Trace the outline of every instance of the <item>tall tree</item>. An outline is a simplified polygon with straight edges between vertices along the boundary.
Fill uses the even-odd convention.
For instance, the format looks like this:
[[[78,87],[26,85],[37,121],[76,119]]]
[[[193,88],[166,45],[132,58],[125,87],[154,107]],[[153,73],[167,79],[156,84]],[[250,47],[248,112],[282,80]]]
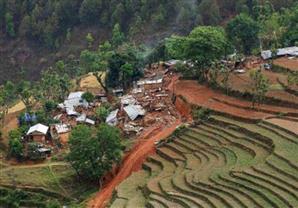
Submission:
[[[73,168],[77,171],[78,175],[89,180],[94,181],[99,181],[101,185],[101,179],[107,172],[111,170],[114,164],[119,162],[121,158],[122,148],[119,129],[109,126],[105,124],[101,124],[95,132],[90,128],[86,126],[80,125],[74,128],[71,134],[69,142],[70,148],[70,152],[67,158]]]
[[[250,77],[252,81],[252,92],[253,96],[252,101],[252,105],[254,108],[256,103],[260,104],[263,100],[264,100],[265,96],[269,89],[269,82],[268,78],[263,75],[261,71],[262,70],[255,70],[250,72]]]
[[[8,112],[9,106],[16,97],[15,94],[15,87],[13,83],[9,81],[7,82],[6,82],[4,86],[0,87],[0,119],[1,125],[4,125],[5,116],[6,116]]]
[[[167,51],[170,57],[175,58],[187,60],[191,60],[194,65],[193,69],[196,77],[201,81],[208,81],[208,74],[211,66],[215,62],[222,57],[226,53],[227,45],[227,41],[224,30],[218,27],[202,26],[194,29],[187,37],[173,36],[166,41],[166,45]]]
[[[226,29],[228,37],[234,44],[235,47],[240,51],[246,54],[251,54],[252,50],[252,49],[256,47],[258,43],[258,37],[259,27],[257,22],[252,19],[252,18],[245,14],[240,14],[233,19],[229,22]]]
[[[113,47],[117,48],[119,46],[124,42],[125,38],[125,36],[121,30],[120,26],[117,22],[117,24],[115,24],[112,32],[112,43]]]

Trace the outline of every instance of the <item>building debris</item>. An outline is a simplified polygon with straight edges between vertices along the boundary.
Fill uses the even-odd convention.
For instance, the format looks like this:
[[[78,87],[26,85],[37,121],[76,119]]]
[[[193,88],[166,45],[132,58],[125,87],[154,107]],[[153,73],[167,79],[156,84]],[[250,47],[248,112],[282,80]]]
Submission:
[[[139,134],[144,128],[139,126],[135,126],[130,123],[129,124],[125,124],[124,127],[124,131],[129,134],[130,133],[134,133]]]
[[[84,123],[92,125],[95,125],[95,121],[91,119],[87,118],[87,115],[83,113],[84,114],[82,114],[77,118],[76,119],[77,122],[80,123]]]
[[[144,116],[146,112],[141,105],[127,105],[129,106],[124,107],[124,111],[127,113],[128,117],[132,120],[134,120],[140,116]]]
[[[177,63],[181,61],[179,60],[170,60],[164,63],[164,65],[168,68],[170,68],[176,66]]]
[[[115,89],[112,91],[115,96],[120,97],[124,95],[124,89],[120,88],[119,89]]]
[[[118,123],[117,114],[118,116],[119,109],[112,111],[108,116],[106,119],[106,123],[111,126],[116,126]]]
[[[55,124],[54,126],[57,133],[60,134],[64,134],[65,133],[70,132],[71,129],[69,125],[65,124]]]
[[[85,93],[81,91],[78,92],[74,92],[70,93],[68,97],[63,103],[58,104],[58,108],[66,110],[67,114],[67,115],[72,116],[79,116],[79,113],[75,111],[76,106],[77,107],[81,107],[88,108],[89,104],[87,101],[82,98],[82,95]]]
[[[126,96],[122,96],[121,99],[121,104],[124,105],[134,105],[138,102],[137,101],[132,95],[124,95]]]

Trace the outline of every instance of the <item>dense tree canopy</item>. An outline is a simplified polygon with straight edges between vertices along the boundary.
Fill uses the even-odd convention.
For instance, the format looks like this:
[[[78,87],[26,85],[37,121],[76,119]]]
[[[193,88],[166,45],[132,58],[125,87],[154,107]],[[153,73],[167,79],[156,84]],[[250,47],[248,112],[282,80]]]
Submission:
[[[107,27],[111,28],[118,23],[121,28],[132,34],[144,27],[143,22],[148,23],[155,28],[160,28],[167,24],[174,23],[181,23],[181,29],[188,31],[195,25],[201,24],[210,25],[218,24],[222,20],[233,14],[247,11],[253,14],[264,8],[258,4],[258,1],[230,0],[217,1],[215,0],[190,1],[180,0],[175,1],[169,0],[146,0],[142,1],[122,0],[57,0],[53,1],[49,0],[40,1],[36,0],[0,0],[0,30],[4,32],[7,36],[13,38],[20,35],[41,43],[50,48],[57,48],[66,37],[74,26],[82,24],[87,25],[97,25],[101,27]],[[274,9],[279,9],[283,6],[288,6],[292,4],[292,0],[283,1],[283,4],[275,0],[270,0],[270,5],[273,5]]]
[[[240,14],[230,21],[227,26],[226,30],[229,38],[234,44],[239,51],[244,53],[246,54],[250,54],[253,48],[255,48],[259,42],[258,37],[259,27],[257,22],[252,19],[252,18],[245,14]]]
[[[201,81],[205,81],[209,78],[207,76],[210,68],[214,62],[221,58],[226,53],[227,47],[227,41],[224,30],[218,27],[202,26],[194,29],[187,37],[173,36],[167,40],[166,45],[167,52],[170,57],[175,58],[186,60],[190,60],[194,65],[194,76],[197,76]]]
[[[114,127],[109,126],[105,124],[101,124],[98,129],[94,130],[86,126],[80,125],[76,127],[72,130],[69,143],[70,147],[70,152],[68,156],[68,159],[70,163],[80,176],[87,179],[92,181],[96,181],[102,177],[106,173],[111,170],[114,164],[120,161],[121,157],[121,152],[122,146],[120,140],[120,133],[118,129]]]

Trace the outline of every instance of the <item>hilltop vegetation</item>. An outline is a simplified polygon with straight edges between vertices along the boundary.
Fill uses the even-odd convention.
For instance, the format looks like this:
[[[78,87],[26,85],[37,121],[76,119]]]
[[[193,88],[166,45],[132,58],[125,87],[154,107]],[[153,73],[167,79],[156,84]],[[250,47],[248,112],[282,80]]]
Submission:
[[[139,1],[119,0],[115,1],[103,0],[61,0],[51,1],[23,0],[19,1],[11,0],[0,0],[0,42],[2,46],[0,62],[1,72],[0,82],[9,79],[22,77],[25,75],[26,79],[38,79],[40,70],[43,70],[61,58],[65,59],[79,54],[87,45],[85,38],[88,32],[92,32],[96,43],[110,37],[111,31],[116,24],[120,24],[120,29],[125,33],[128,40],[140,42],[146,40],[150,43],[154,43],[174,32],[181,34],[188,33],[194,27],[198,25],[218,25],[237,14],[243,12],[248,13],[254,17],[258,16],[259,11],[269,12],[278,11],[283,7],[287,7],[293,4],[293,0],[287,0],[282,2],[273,0],[268,2],[264,5],[258,5],[257,1],[246,1],[226,0],[222,1],[210,0],[205,0],[199,1],[189,0],[169,1],[171,0],[157,1]]]

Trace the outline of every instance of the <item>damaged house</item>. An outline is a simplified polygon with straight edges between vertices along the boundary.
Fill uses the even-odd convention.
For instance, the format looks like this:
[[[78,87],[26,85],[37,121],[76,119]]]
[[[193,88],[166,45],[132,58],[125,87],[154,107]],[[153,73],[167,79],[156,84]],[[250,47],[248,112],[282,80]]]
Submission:
[[[145,90],[149,90],[153,89],[162,88],[163,84],[163,75],[159,75],[161,76],[155,76],[155,77],[142,80],[138,81],[137,84],[138,88],[141,88]]]
[[[82,98],[82,95],[85,93],[81,91],[78,92],[74,92],[70,93],[68,97],[64,102],[64,103],[59,104],[58,107],[60,107],[62,109],[66,110],[67,115],[72,116],[78,116],[81,115],[77,112],[75,110],[76,107],[81,107],[88,108],[89,104],[86,100]]]
[[[117,126],[118,124],[118,120],[117,116],[119,111],[119,109],[117,109],[113,111],[108,115],[106,119],[106,123],[111,126]]]
[[[125,107],[124,106],[124,110],[128,116],[132,121],[136,120],[138,117],[143,116],[144,116],[146,112],[143,108],[142,106],[138,105],[129,105]]]

